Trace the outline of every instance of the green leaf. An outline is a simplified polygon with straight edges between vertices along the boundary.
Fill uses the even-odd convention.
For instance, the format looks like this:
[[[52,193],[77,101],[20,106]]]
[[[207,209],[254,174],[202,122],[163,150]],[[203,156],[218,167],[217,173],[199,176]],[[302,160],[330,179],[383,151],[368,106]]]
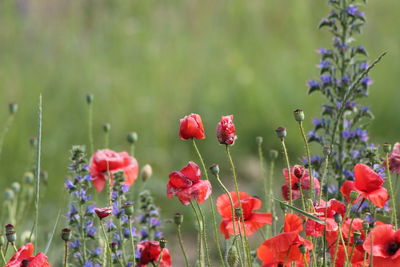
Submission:
[[[61,212],[60,210],[58,213],[58,214],[55,224],[53,228],[53,230],[51,234],[47,243],[46,248],[44,252],[44,254],[47,254],[48,251],[52,242],[57,226],[60,218]],[[35,238],[37,238],[36,236]]]
[[[313,215],[298,208],[289,204],[278,199],[274,198],[274,200],[279,202],[281,204],[303,215],[308,218],[313,220],[321,224],[325,225],[325,222],[319,218]]]

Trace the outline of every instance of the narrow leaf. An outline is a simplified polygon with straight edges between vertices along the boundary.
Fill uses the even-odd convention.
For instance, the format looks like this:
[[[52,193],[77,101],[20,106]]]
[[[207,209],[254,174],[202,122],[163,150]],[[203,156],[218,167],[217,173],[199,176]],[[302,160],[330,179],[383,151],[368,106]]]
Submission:
[[[289,204],[278,199],[274,198],[274,200],[279,202],[281,204],[303,215],[308,218],[313,220],[321,224],[325,225],[325,222],[319,218],[311,214],[296,207]]]

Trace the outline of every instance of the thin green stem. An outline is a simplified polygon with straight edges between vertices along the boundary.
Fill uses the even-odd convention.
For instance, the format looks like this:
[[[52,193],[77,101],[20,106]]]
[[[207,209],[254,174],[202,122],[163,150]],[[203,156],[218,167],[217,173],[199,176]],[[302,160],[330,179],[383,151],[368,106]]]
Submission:
[[[271,204],[272,210],[271,208],[273,218],[273,222],[272,229],[271,228],[272,233],[271,236],[274,236],[276,233],[276,223],[278,219],[277,215],[276,217],[276,212],[275,201],[273,195],[272,181],[273,179],[274,174],[275,160],[271,160],[270,165],[269,171],[270,171],[268,179],[269,179],[269,195],[271,200]]]
[[[133,266],[136,266],[136,250],[134,236],[133,237],[132,223],[131,216],[128,216],[129,224],[130,235],[131,243],[133,254]]]
[[[103,220],[100,219],[100,223],[102,230],[105,240],[105,243],[106,249],[109,255],[109,261],[110,267],[113,266],[112,259],[112,253],[111,248],[110,248],[108,239],[106,231],[104,225]]]
[[[201,221],[202,221],[203,231],[203,240],[205,251],[206,258],[207,262],[207,265],[210,266],[210,261],[208,249],[207,236],[205,225],[205,218],[202,210],[200,206],[197,202],[195,202],[199,212]]]
[[[246,228],[243,219],[243,210],[241,201],[240,196],[239,187],[238,185],[236,171],[234,163],[230,152],[229,145],[226,145],[226,152],[230,163],[233,176],[234,183],[239,205],[239,208],[241,216],[240,216],[239,220],[241,220],[243,225],[243,236],[245,245],[246,255],[247,260],[250,267],[252,265],[250,251],[247,237]],[[240,222],[239,224],[239,230],[240,228]]]
[[[15,242],[13,242],[11,243],[13,248],[16,253],[18,250],[15,244]]]
[[[86,255],[86,238],[84,228],[85,223],[84,223],[83,219],[84,217],[83,206],[81,203],[79,206],[80,228],[80,232],[82,245],[82,254],[83,260],[85,263],[87,258]]]
[[[132,142],[130,145],[130,154],[133,158],[134,156],[135,150],[135,146]]]
[[[389,155],[390,154],[386,153],[386,167],[388,179],[389,184],[389,188],[391,196],[392,208],[393,211],[391,219],[392,224],[394,224],[396,230],[398,229],[397,216],[397,214],[395,201],[396,194],[395,196],[392,184],[391,173],[389,165]]]
[[[0,251],[1,257],[3,261],[4,265],[8,264],[7,263],[3,250],[2,246],[1,248],[0,246]]]
[[[308,161],[308,167],[310,178],[310,197],[313,201],[314,199],[314,181],[311,164],[311,155],[309,146],[306,135],[304,129],[302,120],[301,122],[300,120],[299,125],[300,131],[304,142],[306,153]]]
[[[214,236],[215,244],[216,242],[218,252],[222,266],[223,267],[225,267],[225,263],[220,244],[216,219],[216,214],[214,205],[214,200],[212,194],[211,194],[209,198],[209,204],[211,211],[212,215],[212,219]],[[201,154],[197,146],[195,139],[192,139],[193,147],[194,147],[197,154],[201,163],[206,180],[209,180],[207,169],[205,163]]]
[[[321,188],[319,194],[319,202],[321,202],[322,198],[322,192],[324,187],[323,187],[325,183],[325,180],[328,168],[329,160],[329,156],[326,156],[325,159],[324,164],[324,168],[321,179],[321,183],[320,188]]]
[[[190,204],[194,212],[195,216],[197,220],[198,226],[199,240],[198,253],[198,257],[199,265],[202,266],[204,265],[203,258],[203,232],[202,227],[203,229],[199,215],[192,202],[191,200],[190,203]]]
[[[93,131],[93,103],[89,103],[91,104],[88,104],[88,132],[89,140],[90,150],[91,156],[94,152],[94,148]]]
[[[105,138],[104,142],[105,146],[105,148],[109,148],[109,131],[108,131],[106,132],[105,133],[104,138]]]
[[[177,227],[177,235],[179,243],[182,253],[184,257],[185,262],[185,266],[188,267],[190,266],[189,263],[186,251],[184,247],[183,241],[181,233],[181,227],[179,224]]]
[[[11,126],[14,119],[14,114],[10,114],[4,126],[3,130],[0,135],[0,159],[1,157],[3,148],[4,140],[5,137]]]
[[[289,201],[290,205],[293,205],[292,194],[292,185],[291,172],[289,159],[287,150],[284,139],[281,139],[281,143],[285,159],[287,167],[288,176],[289,184]]]
[[[66,240],[64,243],[64,265],[62,266],[67,267],[68,265],[68,243]]]

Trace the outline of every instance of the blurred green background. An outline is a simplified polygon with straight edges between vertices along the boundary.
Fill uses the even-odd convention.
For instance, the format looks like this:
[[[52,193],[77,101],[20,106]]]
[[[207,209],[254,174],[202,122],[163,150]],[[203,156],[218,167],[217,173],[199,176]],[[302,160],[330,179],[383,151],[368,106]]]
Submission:
[[[129,149],[125,139],[127,132],[138,131],[139,137],[136,153],[140,164],[151,163],[155,174],[149,185],[157,194],[157,203],[167,202],[166,215],[186,209],[177,204],[177,200],[164,200],[165,185],[170,171],[179,169],[190,160],[197,160],[189,143],[178,139],[179,119],[190,112],[201,113],[208,138],[198,143],[208,163],[218,162],[224,170],[228,169],[223,147],[219,146],[215,138],[215,126],[221,115],[234,114],[239,139],[232,150],[238,165],[242,183],[246,189],[254,194],[261,194],[256,153],[255,136],[263,136],[266,151],[279,145],[273,131],[280,124],[288,128],[288,144],[293,162],[304,153],[301,139],[291,113],[296,108],[304,109],[308,120],[306,126],[310,130],[312,117],[319,115],[322,98],[318,95],[306,96],[306,81],[318,76],[315,66],[320,58],[315,52],[317,48],[330,46],[330,33],[316,29],[320,19],[328,13],[327,1],[307,0],[218,0],[157,1],[97,0],[52,1],[6,0],[0,2],[0,97],[1,103],[0,122],[5,122],[8,116],[7,103],[12,100],[20,105],[13,125],[5,139],[3,154],[0,161],[1,175],[0,185],[3,189],[22,176],[28,163],[29,137],[36,135],[38,97],[42,92],[44,104],[43,125],[43,168],[49,172],[49,184],[43,205],[62,205],[60,195],[67,172],[69,150],[73,144],[87,144],[87,107],[84,95],[89,92],[94,94],[94,130],[96,147],[102,148],[104,140],[101,124],[111,122],[111,147],[117,151]],[[398,91],[400,34],[396,26],[400,24],[400,2],[395,0],[370,1],[366,8],[367,22],[364,32],[358,39],[369,51],[371,61],[382,51],[390,52],[372,73],[374,84],[365,103],[371,106],[376,118],[370,129],[371,141],[376,142],[393,142],[399,139],[400,124],[397,116],[400,111]]]

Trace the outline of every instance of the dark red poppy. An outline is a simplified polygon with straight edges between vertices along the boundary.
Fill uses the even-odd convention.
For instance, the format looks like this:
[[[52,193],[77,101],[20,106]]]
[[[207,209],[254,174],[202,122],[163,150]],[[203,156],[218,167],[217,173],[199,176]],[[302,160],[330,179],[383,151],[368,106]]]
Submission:
[[[122,152],[118,153],[108,149],[96,151],[92,157],[90,163],[89,170],[92,176],[93,185],[98,192],[102,191],[108,177],[108,171],[110,174],[112,179],[115,172],[123,171],[124,173],[125,181],[122,183],[130,186],[134,183],[138,176],[138,172],[139,168],[137,160],[129,155],[127,152]]]
[[[383,225],[379,225],[374,227],[364,242],[363,247],[368,254],[373,256],[373,266],[377,267],[400,266],[400,230],[394,231],[392,225],[385,224]]]
[[[266,264],[274,264],[295,262],[299,265],[304,263],[303,255],[300,251],[299,247],[302,246],[306,249],[306,258],[309,262],[309,251],[313,249],[313,244],[309,241],[301,237],[298,232],[302,230],[301,222],[302,222],[301,218],[296,215],[292,214],[287,214],[285,217],[285,221],[284,232],[265,241],[261,244],[257,251],[257,256]]]
[[[400,174],[400,143],[395,143],[395,144],[392,151],[389,155],[388,157],[389,159],[389,168],[391,172],[398,174]],[[382,165],[385,167],[386,167],[386,160],[385,160]]]
[[[172,261],[171,256],[168,249],[167,248],[161,249],[160,245],[158,241],[142,241],[137,244],[137,249],[139,253],[139,261],[138,263],[140,267],[146,267],[147,265],[151,263],[156,265],[162,267],[168,267],[172,266]],[[161,262],[160,259],[160,254],[162,254],[161,257]],[[159,262],[160,264],[157,263]]]
[[[289,187],[291,181],[292,199],[295,200],[301,197],[300,184],[303,191],[310,190],[311,182],[311,178],[307,169],[300,165],[295,165],[290,168],[290,174],[291,179],[289,179],[288,170],[287,168],[283,169],[283,173],[286,180],[286,184],[282,186],[281,191],[282,189],[282,196],[286,201],[290,200],[290,192]],[[314,189],[316,194],[318,195],[320,190],[320,184],[317,178],[313,178],[314,182]]]
[[[272,224],[272,214],[270,213],[253,212],[253,210],[257,210],[261,208],[262,202],[258,198],[252,197],[246,193],[240,191],[240,202],[242,207],[243,213],[243,218],[247,237],[250,236],[260,228],[267,224]],[[223,194],[217,198],[216,204],[218,212],[223,218],[220,225],[220,231],[224,234],[227,239],[236,232],[236,234],[239,234],[239,223],[242,219],[235,216],[235,223],[232,222],[232,212],[231,205],[228,194]],[[230,192],[234,204],[234,208],[239,208],[239,201],[236,192]],[[244,233],[243,224],[240,223],[240,229],[241,233]],[[236,230],[234,231],[234,226]]]
[[[220,144],[230,145],[234,143],[237,137],[235,134],[235,126],[233,123],[233,115],[230,115],[226,116],[222,116],[220,121],[217,125],[216,132],[217,138]]]
[[[346,197],[347,201],[351,202],[350,195],[351,191],[355,191],[359,193],[358,199],[354,200],[354,204],[364,198],[369,200],[378,207],[383,208],[385,204],[389,197],[387,190],[383,186],[384,180],[375,172],[368,166],[364,164],[356,164],[354,168],[354,173],[355,181],[345,181],[342,186],[340,190],[342,194]]]
[[[167,196],[171,198],[176,195],[183,205],[189,205],[191,199],[195,200],[199,203],[203,203],[207,199],[211,193],[212,189],[210,182],[207,180],[200,180],[201,174],[200,168],[197,164],[193,162],[189,162],[181,171],[175,171],[170,173],[169,178],[170,179],[167,185]]]
[[[110,215],[111,215],[113,208],[111,207],[106,207],[102,208],[95,208],[95,212],[100,219],[102,219],[109,216]]]
[[[182,140],[193,139],[205,139],[204,127],[201,119],[200,115],[193,113],[189,115],[180,120],[180,128],[179,135]]]
[[[28,243],[23,246],[15,253],[11,259],[7,262],[6,267],[21,267],[23,263],[24,261],[24,263],[28,262],[28,264],[23,266],[30,267],[50,267],[50,265],[47,260],[48,260],[47,256],[43,253],[40,252],[35,255],[37,256],[31,256],[34,252],[34,246],[32,243]]]

